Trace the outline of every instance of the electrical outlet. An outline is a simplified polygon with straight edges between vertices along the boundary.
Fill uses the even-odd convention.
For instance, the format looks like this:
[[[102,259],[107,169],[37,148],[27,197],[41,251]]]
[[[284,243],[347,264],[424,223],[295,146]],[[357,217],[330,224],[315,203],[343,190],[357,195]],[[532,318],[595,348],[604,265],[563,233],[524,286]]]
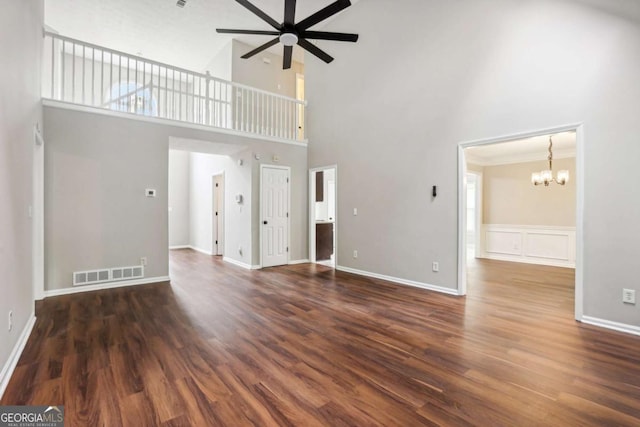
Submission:
[[[353,252],[353,258],[355,258],[353,259],[358,258],[358,252],[359,251],[355,250]]]
[[[140,263],[142,266],[146,266],[147,264],[147,257],[141,257],[140,259]]]
[[[439,270],[439,262],[433,262],[432,265],[432,271],[434,272],[438,272]]]
[[[629,289],[623,289],[623,303],[630,304],[634,304],[636,303],[635,296],[635,290]]]
[[[357,208],[353,208],[353,215],[356,216],[358,215],[358,210]]]
[[[13,312],[11,311],[9,311],[8,316],[8,331],[11,331],[13,327]]]

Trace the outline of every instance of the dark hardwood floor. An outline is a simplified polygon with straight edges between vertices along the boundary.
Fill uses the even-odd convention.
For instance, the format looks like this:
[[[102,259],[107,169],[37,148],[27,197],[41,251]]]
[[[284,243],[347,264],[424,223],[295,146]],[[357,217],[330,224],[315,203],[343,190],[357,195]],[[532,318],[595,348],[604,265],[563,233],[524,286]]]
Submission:
[[[1,404],[65,404],[66,426],[277,426],[417,426],[589,426],[640,425],[640,338],[579,324],[573,320],[573,270],[482,260],[469,265],[469,295],[463,299],[333,271],[326,267],[307,264],[251,272],[185,249],[171,253],[171,282],[51,298],[43,303],[34,329]]]

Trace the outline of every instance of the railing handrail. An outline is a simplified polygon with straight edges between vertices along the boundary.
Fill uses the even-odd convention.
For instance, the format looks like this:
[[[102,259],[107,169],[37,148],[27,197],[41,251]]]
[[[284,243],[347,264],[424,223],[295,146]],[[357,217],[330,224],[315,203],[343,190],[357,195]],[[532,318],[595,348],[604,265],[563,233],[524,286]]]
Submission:
[[[228,84],[234,87],[250,90],[256,92],[265,94],[290,101],[302,105],[307,106],[307,100],[301,100],[261,89],[247,85],[223,79],[206,73],[202,73],[175,66],[157,61],[134,55],[121,51],[97,45],[48,31],[44,31],[43,35],[77,44],[94,49],[96,49],[132,59],[137,61],[144,62],[158,66],[210,80],[216,81],[223,84]]]

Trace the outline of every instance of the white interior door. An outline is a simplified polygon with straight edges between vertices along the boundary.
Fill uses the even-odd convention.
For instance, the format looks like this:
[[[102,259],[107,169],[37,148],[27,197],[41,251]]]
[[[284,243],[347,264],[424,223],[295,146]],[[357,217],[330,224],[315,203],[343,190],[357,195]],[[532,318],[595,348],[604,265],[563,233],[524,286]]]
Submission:
[[[290,169],[285,167],[261,165],[261,197],[260,201],[261,209],[261,267],[266,267],[289,264],[289,191]]]
[[[213,255],[223,255],[224,241],[224,175],[217,175],[213,177],[213,251]]]

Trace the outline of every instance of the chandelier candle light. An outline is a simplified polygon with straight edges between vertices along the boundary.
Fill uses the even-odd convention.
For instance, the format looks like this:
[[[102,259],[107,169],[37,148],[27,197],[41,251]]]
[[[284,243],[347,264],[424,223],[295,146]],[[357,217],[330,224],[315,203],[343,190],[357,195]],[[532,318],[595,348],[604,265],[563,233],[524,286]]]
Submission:
[[[562,170],[558,171],[556,179],[553,176],[552,164],[553,158],[552,148],[553,144],[551,135],[549,138],[549,146],[548,150],[549,152],[548,159],[549,165],[549,169],[540,172],[536,172],[532,173],[531,178],[532,183],[537,186],[543,184],[548,187],[551,182],[556,182],[557,184],[564,185],[569,181],[569,170]]]

